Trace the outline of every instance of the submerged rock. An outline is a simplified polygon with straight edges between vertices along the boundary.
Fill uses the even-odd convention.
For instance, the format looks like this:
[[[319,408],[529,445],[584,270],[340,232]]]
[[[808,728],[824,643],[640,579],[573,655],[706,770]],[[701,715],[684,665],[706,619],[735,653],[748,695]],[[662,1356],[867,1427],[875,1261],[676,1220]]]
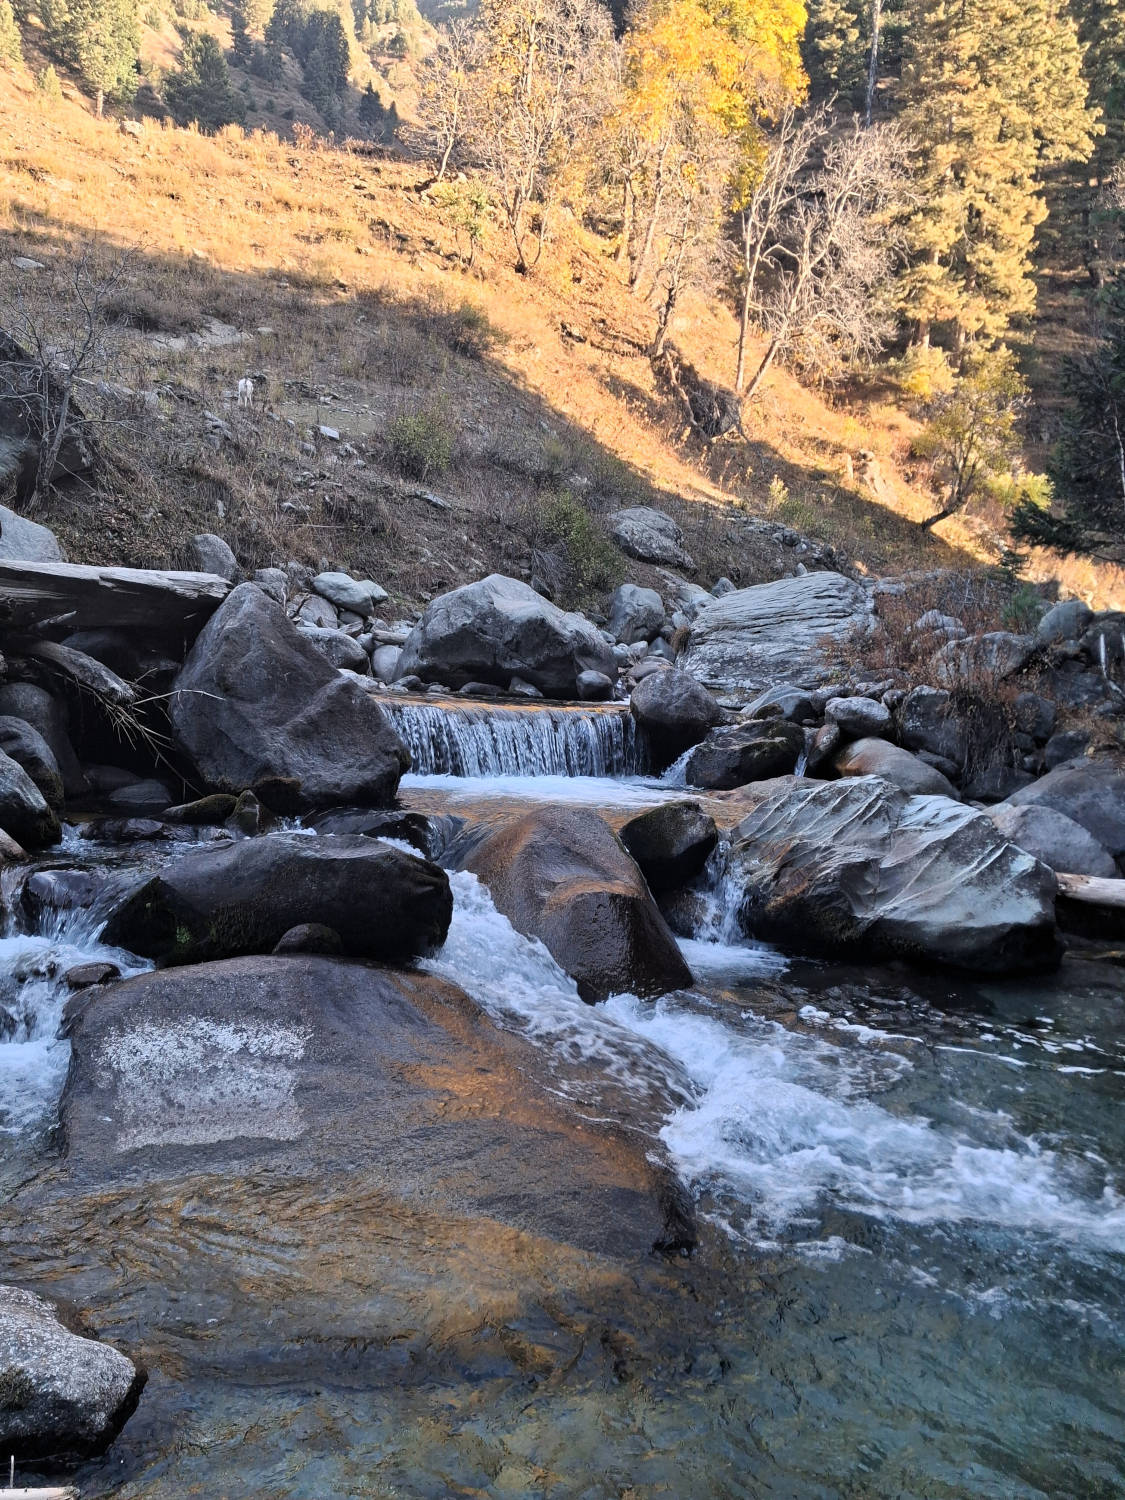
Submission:
[[[862,585],[833,572],[819,572],[737,590],[711,603],[696,616],[682,665],[711,688],[755,694],[781,683],[806,687],[821,686],[830,680],[831,670],[824,646],[827,640],[842,640],[869,627],[871,616],[870,597]]]
[[[1030,972],[1057,960],[1054,913],[1055,880],[1048,867],[1004,838],[987,815],[944,798],[907,795],[878,777],[861,777],[825,784],[806,781],[763,783],[758,804],[732,834],[732,865],[743,887],[739,917],[747,933],[803,951],[867,959],[895,956],[991,974]]]
[[[620,991],[650,996],[690,985],[691,975],[638,867],[619,840],[597,814],[581,808],[543,806],[490,830],[476,827],[454,842],[446,856],[452,866],[473,872],[487,887],[495,904],[519,932],[542,941],[559,964],[575,980],[582,998],[592,1003]]]
[[[615,679],[616,664],[610,644],[583,615],[561,611],[526,584],[497,573],[432,599],[403,646],[397,676],[412,676],[458,688],[470,681],[485,681],[508,687],[516,679],[550,698],[574,698],[577,694],[577,678],[581,672],[596,671]]]
[[[0,1286],[0,1447],[22,1459],[71,1459],[100,1450],[112,1439],[143,1380],[133,1363],[117,1349],[66,1328],[53,1305],[35,1294],[9,1286]]]
[[[437,866],[381,842],[358,835],[274,834],[182,857],[132,892],[112,910],[102,940],[165,964],[185,964],[249,953],[269,953],[289,929],[312,922],[332,927],[339,933],[344,953],[398,964],[434,951],[445,939],[453,909],[448,879]]]
[[[684,884],[700,873],[717,844],[718,836],[715,820],[694,801],[685,800],[661,804],[631,818],[618,830],[621,841],[640,868],[652,891],[662,892]]]
[[[287,619],[283,610],[252,583],[235,587],[200,634],[177,679],[171,702],[172,727],[178,746],[189,755],[212,790],[237,794],[250,787],[277,812],[297,811],[344,802],[384,805],[392,799],[409,760],[407,751],[381,708],[354,680],[336,671],[322,653]]]

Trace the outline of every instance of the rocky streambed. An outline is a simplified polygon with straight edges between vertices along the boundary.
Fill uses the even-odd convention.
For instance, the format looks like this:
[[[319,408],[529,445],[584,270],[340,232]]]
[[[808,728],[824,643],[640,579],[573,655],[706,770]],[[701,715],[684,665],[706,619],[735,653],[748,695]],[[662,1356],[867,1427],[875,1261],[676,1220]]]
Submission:
[[[824,639],[872,601],[824,577],[780,590],[789,667],[768,635],[767,607],[733,595],[682,651],[661,600],[616,599],[614,630],[568,624],[511,579],[437,602],[392,664],[377,624],[374,587],[328,574],[336,625],[288,618],[284,577],[234,587],[173,585],[192,605],[144,646],[169,674],[165,737],[109,764],[104,679],[93,707],[73,684],[98,661],[118,681],[138,638],[78,641],[2,688],[44,744],[4,741],[44,805],[31,854],[12,847],[3,873],[0,1281],[0,1427],[23,1463],[75,1479],[84,1495],[424,1496],[1079,1495],[1118,1492],[1125,1421],[1117,1372],[1125,1324],[1121,974],[1112,900],[1085,908],[1095,939],[1060,932],[1055,869],[1028,833],[1005,829],[1018,807],[1049,805],[1068,856],[1083,829],[1116,871],[1113,755],[1045,764],[1056,725],[1041,711],[1001,809],[978,795],[956,687],[842,681]],[[340,667],[320,633],[340,625],[371,665]],[[909,744],[923,722],[945,739],[927,762]],[[56,1372],[61,1347],[89,1377],[63,1390]],[[1075,672],[1113,673],[1073,636]],[[839,758],[884,745],[879,773]],[[713,608],[688,590],[673,601],[684,616]],[[8,796],[36,811],[35,797],[9,772]]]

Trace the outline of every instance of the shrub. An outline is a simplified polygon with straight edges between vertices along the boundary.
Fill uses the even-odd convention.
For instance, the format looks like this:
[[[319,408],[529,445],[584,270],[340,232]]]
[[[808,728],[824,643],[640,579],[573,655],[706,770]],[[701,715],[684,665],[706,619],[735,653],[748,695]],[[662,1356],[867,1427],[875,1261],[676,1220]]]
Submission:
[[[47,99],[53,101],[62,100],[62,91],[60,82],[54,66],[49,64],[39,75],[37,79],[37,87],[40,93]]]
[[[387,430],[387,443],[393,463],[403,476],[424,481],[432,475],[446,473],[452,461],[453,437],[448,420],[438,411],[424,408],[411,413],[403,413],[392,419]]]
[[[536,528],[542,540],[562,552],[563,575],[559,581],[565,594],[575,602],[616,587],[621,577],[622,559],[605,534],[599,522],[571,491],[561,491],[542,502],[536,517]]]
[[[483,310],[470,301],[463,301],[458,307],[444,314],[440,319],[442,336],[457,353],[472,359],[481,359],[495,348],[506,342],[506,335],[494,325]]]

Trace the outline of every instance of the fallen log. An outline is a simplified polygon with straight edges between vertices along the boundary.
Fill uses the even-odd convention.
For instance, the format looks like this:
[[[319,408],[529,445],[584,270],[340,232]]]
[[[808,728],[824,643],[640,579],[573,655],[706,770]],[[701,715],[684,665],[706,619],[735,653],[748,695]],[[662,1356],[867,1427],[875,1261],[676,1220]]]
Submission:
[[[233,587],[228,581],[213,574],[52,563],[1,561],[0,566],[0,629],[35,634],[48,628],[58,634],[103,628],[142,629],[149,634],[194,637]]]
[[[102,663],[84,653],[54,642],[45,640],[27,644],[23,647],[25,654],[54,669],[81,688],[85,688],[106,702],[118,707],[130,707],[136,700],[137,694],[135,689]]]
[[[1125,937],[1125,880],[1068,873],[1057,873],[1058,895],[1056,911],[1060,927],[1080,935],[1095,937]]]

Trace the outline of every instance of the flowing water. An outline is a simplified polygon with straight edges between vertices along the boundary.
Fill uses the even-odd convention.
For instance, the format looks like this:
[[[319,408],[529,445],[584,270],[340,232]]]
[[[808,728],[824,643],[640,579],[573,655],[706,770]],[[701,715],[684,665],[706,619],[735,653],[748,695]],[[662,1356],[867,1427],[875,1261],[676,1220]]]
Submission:
[[[704,1231],[696,1261],[666,1270],[638,1268],[633,1286],[605,1296],[603,1333],[563,1304],[521,1336],[565,1350],[549,1379],[518,1378],[455,1335],[421,1345],[409,1330],[402,1367],[358,1380],[348,1356],[308,1384],[275,1371],[159,1380],[108,1456],[82,1470],[83,1493],[128,1496],[386,1496],[719,1497],[1105,1497],[1125,1494],[1125,970],[1103,957],[1069,957],[1057,976],[983,983],[882,968],[801,963],[740,935],[722,847],[709,865],[693,937],[681,939],[696,985],[653,1002],[622,994],[590,1009],[544,947],[516,933],[472,875],[453,874],[454,918],[445,948],[424,967],[463,986],[502,1027],[533,1041],[560,1093],[595,1116],[593,1079],[655,1107],[656,1131],[697,1203]],[[532,710],[491,725],[492,710],[424,704],[400,708],[400,725],[428,749],[403,789],[410,805],[487,816],[550,799],[621,811],[676,796],[675,782],[650,779],[618,711]],[[0,943],[1,1005],[18,1012],[20,1029],[0,1045],[0,1123],[28,1139],[47,1121],[64,1073],[66,1044],[54,1041],[64,966],[100,952],[90,914],[75,913],[49,933],[12,933]],[[194,1250],[179,1263],[185,1296],[199,1272]],[[133,1270],[120,1328],[130,1328],[140,1275]],[[215,1308],[237,1340],[237,1296]],[[170,1412],[177,1428],[174,1447],[159,1437]],[[440,1305],[444,1275],[435,1260],[432,1300]]]

